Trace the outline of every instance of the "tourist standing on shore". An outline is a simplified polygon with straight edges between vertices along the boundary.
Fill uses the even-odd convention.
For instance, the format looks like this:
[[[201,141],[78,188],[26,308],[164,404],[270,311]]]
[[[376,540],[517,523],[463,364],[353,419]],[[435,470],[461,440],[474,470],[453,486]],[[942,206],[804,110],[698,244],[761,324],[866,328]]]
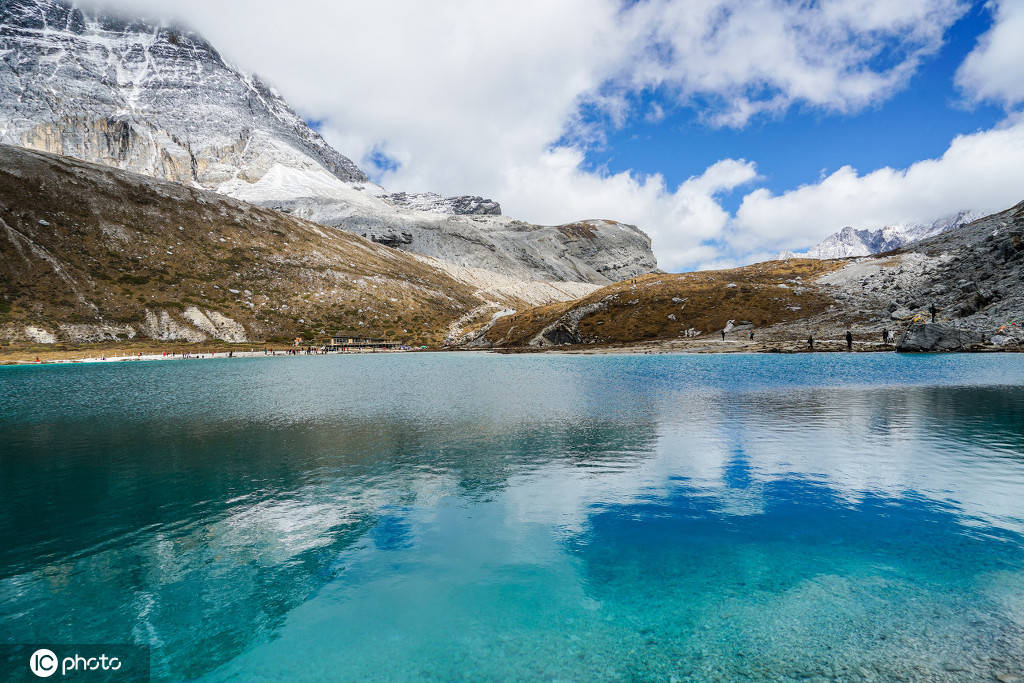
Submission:
[[[853,337],[851,331],[847,330],[845,335],[847,346],[848,351],[852,351],[853,345]]]
[[[883,344],[888,344],[889,334],[889,332],[887,328],[883,328],[882,333]]]
[[[726,333],[724,329],[721,331],[722,341],[724,342],[726,338]]]
[[[810,334],[808,338],[807,342],[809,350],[812,351],[814,350],[814,343],[813,334]]]

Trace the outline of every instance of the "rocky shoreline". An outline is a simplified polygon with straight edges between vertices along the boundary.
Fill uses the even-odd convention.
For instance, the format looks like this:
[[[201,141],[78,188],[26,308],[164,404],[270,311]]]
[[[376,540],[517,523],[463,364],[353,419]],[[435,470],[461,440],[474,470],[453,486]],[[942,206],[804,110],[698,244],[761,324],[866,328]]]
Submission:
[[[539,348],[535,347],[416,349],[404,351],[373,351],[379,353],[476,352],[502,354],[530,354],[535,353],[564,355],[731,354],[861,353],[1024,353],[1024,344],[995,345],[990,343],[953,344],[950,337],[934,329],[948,326],[938,323],[915,326],[895,342],[886,343],[855,338],[852,350],[848,350],[845,339],[841,337],[815,338],[813,351],[808,348],[806,339],[790,338],[771,338],[759,339],[735,338],[723,340],[708,338],[661,340],[628,344],[578,345]],[[128,352],[123,345],[106,347],[94,345],[87,349],[43,350],[33,347],[0,351],[0,365],[40,365],[185,360],[226,359],[230,351],[233,358],[289,358],[288,347],[266,346],[274,352],[225,348],[176,347],[171,351],[147,349]]]
[[[718,342],[711,340],[696,342],[685,340],[657,341],[630,345],[588,346],[579,346],[539,349],[532,347],[518,347],[494,349],[490,352],[506,354],[528,354],[533,353],[575,355],[643,354],[765,354],[834,353],[1023,353],[1023,346],[1001,347],[982,345],[972,349],[929,351],[902,351],[893,344],[866,342],[855,342],[852,351],[847,350],[845,341],[841,339],[816,339],[813,351],[807,348],[806,341],[793,340],[782,342]]]

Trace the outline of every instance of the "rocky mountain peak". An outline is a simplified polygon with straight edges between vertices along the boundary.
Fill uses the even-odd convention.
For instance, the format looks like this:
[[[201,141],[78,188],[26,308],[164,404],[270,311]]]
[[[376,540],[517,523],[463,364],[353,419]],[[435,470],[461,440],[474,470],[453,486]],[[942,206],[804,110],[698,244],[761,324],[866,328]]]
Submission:
[[[230,67],[211,44],[187,28],[81,8],[63,0],[10,0],[0,4],[0,118],[0,141],[103,163],[160,178],[215,189],[235,178],[254,183],[278,164],[300,169],[311,175],[326,174],[344,182],[366,182],[367,176],[350,160],[333,149],[292,110],[278,93],[254,76]]]

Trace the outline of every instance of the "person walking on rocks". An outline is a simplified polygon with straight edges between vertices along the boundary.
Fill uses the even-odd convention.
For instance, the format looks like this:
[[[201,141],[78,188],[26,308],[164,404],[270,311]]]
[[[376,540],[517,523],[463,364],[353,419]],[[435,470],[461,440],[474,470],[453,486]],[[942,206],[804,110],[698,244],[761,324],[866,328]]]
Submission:
[[[814,350],[814,343],[813,334],[810,334],[808,338],[807,342],[809,350],[812,351]]]
[[[847,330],[845,335],[847,346],[848,351],[852,351],[853,345],[853,336],[850,330]]]
[[[887,328],[883,328],[882,333],[883,344],[888,344],[889,334],[889,332]]]
[[[724,329],[721,331],[722,341],[724,342],[726,339],[726,333]]]
[[[934,324],[936,321],[936,317],[938,310],[934,302],[932,302],[929,308],[929,312],[931,316],[931,322]]]

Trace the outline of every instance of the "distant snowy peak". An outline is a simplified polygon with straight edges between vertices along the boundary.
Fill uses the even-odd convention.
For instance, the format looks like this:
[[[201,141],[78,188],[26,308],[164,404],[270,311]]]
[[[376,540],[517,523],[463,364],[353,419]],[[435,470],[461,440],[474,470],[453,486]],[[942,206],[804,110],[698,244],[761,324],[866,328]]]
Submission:
[[[953,229],[977,219],[980,215],[968,210],[962,210],[957,213],[940,218],[928,223],[914,224],[898,224],[874,230],[846,227],[823,240],[804,253],[785,252],[780,258],[799,257],[821,259],[828,259],[865,256],[890,251]]]
[[[64,0],[4,0],[0,2],[0,141],[110,165],[155,177],[211,189],[233,181],[255,183],[277,164],[304,170],[322,170],[343,182],[366,182],[367,176],[350,160],[335,150],[297,115],[278,93],[255,77],[229,66],[205,39],[186,29],[85,8]]]
[[[908,226],[903,230],[908,243],[915,242],[943,233],[982,218],[984,214],[970,210],[962,210],[956,213],[940,218],[928,224],[917,224]]]
[[[433,213],[461,215],[501,215],[501,207],[497,201],[476,196],[464,196],[446,197],[433,193],[412,193],[401,192],[381,195],[381,198],[397,206]]]
[[[823,240],[808,251],[805,257],[820,259],[828,259],[867,255],[896,249],[905,243],[902,232],[898,226],[887,226],[878,230],[858,229],[847,227]]]

